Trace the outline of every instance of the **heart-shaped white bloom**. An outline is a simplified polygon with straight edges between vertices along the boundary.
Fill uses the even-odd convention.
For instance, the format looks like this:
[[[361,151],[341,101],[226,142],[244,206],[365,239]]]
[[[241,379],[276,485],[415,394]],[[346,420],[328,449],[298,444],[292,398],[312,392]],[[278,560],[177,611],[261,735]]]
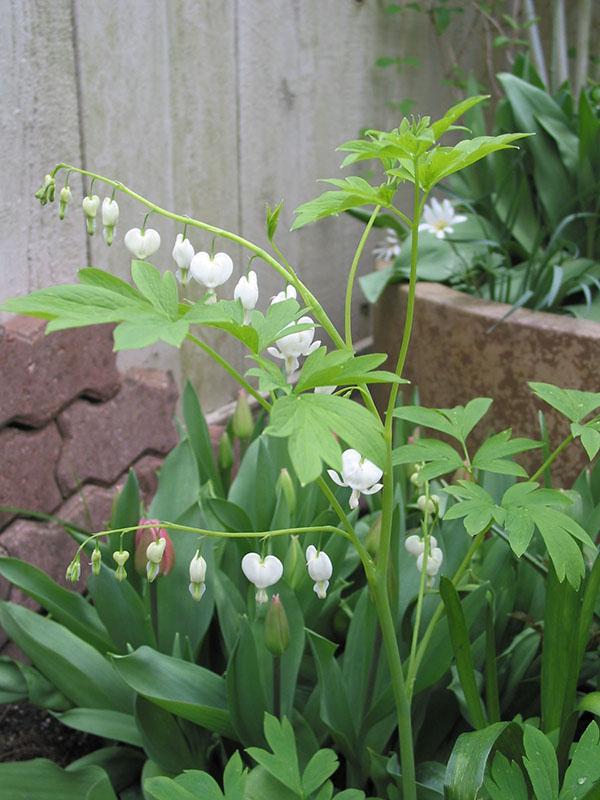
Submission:
[[[189,590],[194,600],[200,601],[206,589],[205,582],[207,567],[205,560],[197,550],[189,565],[189,573],[190,579]]]
[[[443,554],[441,549],[433,546],[427,560],[426,572],[429,577],[435,577],[439,571],[443,562]],[[424,554],[422,552],[417,558],[416,566],[420,573],[422,571],[424,558]]]
[[[419,496],[417,500],[417,505],[420,511],[424,513],[426,512],[431,515],[437,514],[439,509],[440,500],[439,496],[433,494],[428,497],[424,495]]]
[[[234,290],[234,299],[241,301],[244,311],[244,324],[250,324],[250,311],[254,309],[258,301],[259,293],[256,271],[250,271],[247,276],[242,276],[239,280]]]
[[[156,541],[151,541],[146,550],[146,557],[149,562],[156,564],[160,564],[161,561],[164,554],[167,542],[166,539],[161,537]]]
[[[323,551],[319,551],[311,544],[306,551],[307,567],[310,578],[315,582],[314,591],[320,599],[326,598],[326,593],[333,570],[332,562],[327,554]]]
[[[82,204],[83,209],[85,216],[92,219],[96,217],[100,202],[99,198],[96,194],[92,196],[87,196],[83,199]]]
[[[279,581],[283,574],[283,564],[276,556],[268,555],[263,560],[258,553],[251,552],[245,555],[241,561],[242,570],[247,579],[256,586],[257,590],[256,595],[256,603],[264,603],[268,601],[268,597],[265,589],[273,585]]]
[[[419,230],[424,230],[433,234],[439,239],[443,239],[447,233],[454,233],[453,225],[461,223],[467,220],[466,216],[456,214],[450,200],[444,199],[441,204],[437,199],[433,198],[430,204],[426,204],[423,210],[423,221],[419,226]]]
[[[187,238],[183,239],[183,235],[181,233],[177,235],[175,244],[173,248],[172,255],[180,270],[189,270],[191,261],[194,256],[194,248]]]
[[[407,537],[405,541],[405,549],[413,556],[417,557],[423,553],[425,545],[423,539],[418,535],[414,534]],[[437,548],[437,541],[435,537],[430,536],[430,550]]]
[[[271,298],[271,305],[291,299],[297,299],[297,293],[295,287],[288,283],[285,290],[280,292]]]
[[[353,449],[347,449],[342,454],[342,477],[335,470],[328,470],[328,474],[337,485],[344,487],[348,487],[352,489],[349,505],[353,509],[358,506],[360,494],[370,495],[379,492],[384,486],[379,482],[384,472],[380,468]]]
[[[314,351],[319,348],[321,344],[320,340],[313,342],[314,334],[314,327],[306,330],[288,334],[280,338],[276,342],[277,347],[270,347],[267,349],[270,354],[276,358],[284,360],[286,372],[288,379],[294,371],[299,368],[299,356],[307,356]],[[309,324],[314,326],[314,322],[310,316],[303,316],[297,322],[288,324],[287,328],[297,325]]]
[[[144,260],[152,255],[159,249],[161,241],[159,233],[155,230],[150,228],[142,231],[138,228],[133,228],[126,232],[124,239],[125,246],[136,259]]]
[[[190,271],[193,278],[208,289],[213,290],[224,283],[230,278],[233,271],[233,262],[228,254],[222,252],[216,253],[213,258],[206,251],[202,251],[195,254],[192,259],[190,265]]]
[[[113,227],[117,224],[119,216],[119,208],[116,201],[106,197],[102,203],[102,222],[104,226]]]

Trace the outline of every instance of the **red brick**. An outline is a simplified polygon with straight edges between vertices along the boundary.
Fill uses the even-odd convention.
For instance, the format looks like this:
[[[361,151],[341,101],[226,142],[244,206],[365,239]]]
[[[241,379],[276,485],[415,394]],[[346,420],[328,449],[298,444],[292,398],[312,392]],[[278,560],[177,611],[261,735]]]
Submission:
[[[157,456],[151,455],[146,455],[139,459],[132,467],[136,473],[140,489],[141,498],[146,506],[150,503],[156,491],[158,484],[158,472],[163,463],[163,459]]]
[[[82,396],[103,400],[112,397],[119,389],[119,376],[112,347],[112,327],[107,325],[63,331],[45,335],[45,321],[24,317],[17,317],[0,327],[0,374],[2,378],[2,391],[0,395],[0,426],[15,421],[34,427],[40,427],[53,417],[75,397]]]
[[[51,423],[39,431],[27,431],[14,427],[8,427],[0,431],[0,506],[14,506],[33,511],[51,512],[58,507],[62,498],[55,476],[55,465],[59,458],[61,447],[61,439],[55,423]],[[14,515],[8,514],[0,514],[0,528],[7,524]]]
[[[95,404],[82,400],[76,401],[58,416],[58,423],[63,439],[63,447],[57,470],[57,478],[64,496],[69,496],[81,483],[90,482],[111,485],[132,464],[143,455],[149,453],[165,455],[177,444],[177,437],[173,417],[177,394],[172,376],[161,371],[135,369],[125,375],[121,389],[115,397],[105,403]]]

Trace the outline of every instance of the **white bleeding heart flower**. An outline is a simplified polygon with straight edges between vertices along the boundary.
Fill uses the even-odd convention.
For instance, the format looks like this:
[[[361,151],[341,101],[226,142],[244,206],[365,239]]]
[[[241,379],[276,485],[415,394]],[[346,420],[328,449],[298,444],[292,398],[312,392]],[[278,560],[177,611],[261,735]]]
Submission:
[[[379,481],[384,473],[380,468],[353,449],[347,449],[342,454],[342,477],[334,470],[328,470],[328,474],[337,485],[352,488],[349,504],[352,510],[358,506],[360,494],[375,494],[384,487]]]
[[[313,342],[314,334],[314,327],[306,330],[288,334],[275,341],[276,347],[269,347],[268,352],[273,356],[284,361],[286,373],[289,378],[292,374],[299,366],[299,357],[303,356],[307,356],[319,348],[321,344],[320,340]],[[314,325],[312,318],[308,316],[303,316],[294,323],[290,323],[286,328],[307,324]]]
[[[146,557],[147,561],[146,568],[146,572],[148,581],[151,582],[156,578],[160,570],[160,566],[167,544],[167,539],[162,537],[157,540],[151,541],[147,547],[146,552]]]
[[[208,289],[210,294],[210,302],[215,302],[216,298],[214,290],[223,284],[230,278],[233,271],[233,262],[229,255],[222,252],[216,253],[213,257],[204,250],[195,254],[192,259],[190,265],[190,272],[193,278]]]
[[[424,553],[425,544],[423,539],[418,535],[414,534],[407,537],[405,541],[405,549],[412,555],[417,557]],[[430,536],[429,540],[430,542],[430,550],[437,548],[437,541],[434,536]]]
[[[452,203],[446,198],[440,203],[437,199],[433,198],[430,204],[426,204],[423,210],[423,222],[420,223],[419,230],[424,230],[433,234],[439,239],[445,238],[446,234],[452,234],[454,231],[453,225],[466,222],[467,216],[456,214]]]
[[[314,591],[320,599],[325,599],[329,581],[332,575],[333,569],[332,563],[328,555],[323,551],[319,551],[311,544],[306,550],[307,568],[310,578],[315,582]]]
[[[119,215],[119,208],[116,201],[107,197],[102,201],[102,212],[103,236],[106,243],[110,246],[113,241],[115,227],[118,221]]]
[[[105,197],[102,203],[102,222],[104,226],[113,227],[117,224],[119,216],[119,207],[117,202],[113,199]]]
[[[179,233],[176,238],[176,241],[172,251],[172,256],[180,270],[189,270],[191,261],[194,256],[194,249],[188,238],[183,239],[183,234]]]
[[[241,301],[244,311],[244,325],[250,324],[250,313],[255,307],[258,301],[259,293],[256,271],[250,271],[247,276],[242,276],[239,280],[234,290],[234,299]]]
[[[425,495],[420,495],[417,500],[417,506],[422,513],[426,513],[430,515],[434,515],[438,513],[439,509],[440,499],[438,495],[432,494],[428,497]]]
[[[252,552],[245,555],[242,560],[241,564],[243,573],[249,581],[254,584],[257,589],[256,598],[257,603],[266,603],[268,599],[266,588],[276,584],[281,578],[283,574],[283,564],[276,556],[268,555],[264,559],[257,553]]]
[[[83,211],[86,217],[91,219],[95,218],[100,204],[100,198],[96,195],[83,197],[82,205]]]
[[[437,547],[431,547],[431,551],[428,556],[426,567],[426,572],[428,577],[433,578],[438,574],[443,562],[443,553],[441,549]],[[416,566],[420,573],[423,568],[424,553],[421,553],[417,558]]]
[[[197,551],[190,562],[189,569],[189,575],[190,579],[189,590],[194,600],[200,601],[206,589],[205,584],[207,565],[206,561]]]
[[[124,239],[125,246],[136,259],[144,260],[151,256],[159,249],[161,241],[160,235],[156,230],[149,228],[142,231],[138,228],[133,228],[126,232]]]
[[[291,299],[297,299],[297,292],[295,288],[291,284],[287,284],[286,289],[273,296],[271,299],[270,305],[271,305]]]

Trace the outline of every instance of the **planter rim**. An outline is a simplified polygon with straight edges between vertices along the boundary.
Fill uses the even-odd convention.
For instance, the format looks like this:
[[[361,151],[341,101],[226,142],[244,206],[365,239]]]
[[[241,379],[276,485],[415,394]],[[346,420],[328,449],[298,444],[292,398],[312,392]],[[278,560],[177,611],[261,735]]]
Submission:
[[[500,322],[512,307],[508,304],[476,297],[457,290],[440,283],[424,281],[418,281],[416,287],[416,295],[419,300],[443,306],[458,308],[466,313],[488,320],[490,325]],[[542,311],[521,308],[513,311],[507,319],[501,322],[501,325],[509,324],[521,327],[551,330],[600,342],[600,324],[590,320],[584,320],[565,315]],[[397,290],[408,293],[408,284],[395,284]]]

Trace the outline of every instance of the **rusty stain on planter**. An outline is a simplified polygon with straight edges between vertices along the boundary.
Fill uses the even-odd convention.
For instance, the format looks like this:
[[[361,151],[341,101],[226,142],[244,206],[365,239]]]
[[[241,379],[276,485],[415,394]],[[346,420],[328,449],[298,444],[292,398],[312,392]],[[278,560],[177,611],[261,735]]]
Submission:
[[[492,408],[477,430],[475,438],[480,440],[487,434],[512,427],[514,435],[540,438],[538,411],[543,410],[546,415],[552,444],[556,445],[568,431],[568,423],[533,395],[527,385],[527,381],[539,381],[587,391],[600,392],[598,357],[600,353],[600,324],[566,316],[522,309],[517,310],[506,320],[499,322],[511,306],[473,297],[439,284],[423,282],[417,284],[414,328],[405,375],[419,391],[422,405],[434,407],[450,407],[467,402],[474,397],[487,396],[495,399]],[[402,336],[408,288],[404,283],[388,287],[374,310],[374,351],[389,353],[388,368],[394,369]],[[568,486],[588,462],[580,444],[573,444],[559,460],[554,471],[555,478]],[[532,469],[539,465],[539,452],[522,462]],[[411,391],[409,387],[404,394],[408,401]],[[385,399],[380,391],[378,401]]]

